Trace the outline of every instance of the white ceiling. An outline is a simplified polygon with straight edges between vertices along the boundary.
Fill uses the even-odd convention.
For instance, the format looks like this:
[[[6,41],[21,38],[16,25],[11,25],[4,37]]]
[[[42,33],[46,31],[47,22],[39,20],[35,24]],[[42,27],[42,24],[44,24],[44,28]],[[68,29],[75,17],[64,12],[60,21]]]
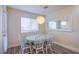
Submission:
[[[40,5],[10,5],[9,7],[17,9],[24,11],[35,13],[43,15],[48,15],[46,14],[52,13],[61,9],[68,7],[71,7],[68,5],[48,5],[48,8],[44,9],[45,8],[40,7]]]

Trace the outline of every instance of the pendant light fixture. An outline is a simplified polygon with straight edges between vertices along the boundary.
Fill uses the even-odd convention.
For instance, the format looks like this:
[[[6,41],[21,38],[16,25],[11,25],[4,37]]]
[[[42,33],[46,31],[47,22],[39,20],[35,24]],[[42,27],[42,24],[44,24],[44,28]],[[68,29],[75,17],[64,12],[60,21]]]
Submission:
[[[44,16],[37,16],[37,21],[39,24],[43,24],[45,21],[45,20]]]

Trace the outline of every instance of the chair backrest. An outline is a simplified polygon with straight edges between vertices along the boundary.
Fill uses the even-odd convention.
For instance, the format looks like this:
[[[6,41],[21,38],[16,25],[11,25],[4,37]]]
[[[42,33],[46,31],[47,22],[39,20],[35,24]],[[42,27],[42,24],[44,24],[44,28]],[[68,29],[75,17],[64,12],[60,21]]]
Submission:
[[[43,47],[44,43],[45,42],[39,40],[35,42],[36,48],[40,48]]]

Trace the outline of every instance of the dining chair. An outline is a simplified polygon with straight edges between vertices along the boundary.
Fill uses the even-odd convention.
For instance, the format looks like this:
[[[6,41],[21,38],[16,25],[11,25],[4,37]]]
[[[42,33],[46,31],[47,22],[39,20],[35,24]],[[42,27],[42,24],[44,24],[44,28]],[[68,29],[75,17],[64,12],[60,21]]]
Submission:
[[[32,53],[31,42],[27,40],[23,40],[21,44],[21,48],[22,54],[31,54]]]
[[[45,40],[44,43],[44,48],[46,52],[46,54],[48,54],[50,50],[51,54],[52,52],[52,41],[49,40]]]
[[[43,48],[44,42],[39,40],[37,41],[36,41],[34,46],[32,47],[36,50],[36,54],[44,54],[44,52]]]

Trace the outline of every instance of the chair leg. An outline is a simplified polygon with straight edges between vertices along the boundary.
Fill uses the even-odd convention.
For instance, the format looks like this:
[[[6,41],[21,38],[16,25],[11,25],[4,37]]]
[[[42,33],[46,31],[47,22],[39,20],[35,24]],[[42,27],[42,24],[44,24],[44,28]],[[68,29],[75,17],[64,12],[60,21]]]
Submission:
[[[48,47],[46,47],[46,55],[48,52]]]
[[[26,49],[27,51],[27,48],[22,48],[22,52],[20,53],[24,54],[25,53],[24,50]],[[32,51],[30,47],[30,52],[29,53],[32,53]],[[28,52],[26,53],[28,54]]]
[[[24,49],[22,49],[22,54],[24,54]]]
[[[37,47],[35,50],[36,50],[35,54],[39,54],[38,53]]]
[[[44,48],[42,48],[42,51],[44,55]]]
[[[30,52],[32,55],[32,47],[30,47]]]

